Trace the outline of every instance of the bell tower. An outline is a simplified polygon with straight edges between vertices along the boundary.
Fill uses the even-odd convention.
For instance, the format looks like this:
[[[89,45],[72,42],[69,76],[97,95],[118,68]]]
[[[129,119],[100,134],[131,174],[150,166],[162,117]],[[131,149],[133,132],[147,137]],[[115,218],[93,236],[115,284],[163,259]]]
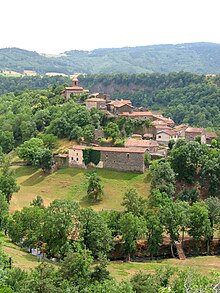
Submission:
[[[72,86],[74,87],[78,87],[78,80],[76,76],[73,76],[72,81]]]

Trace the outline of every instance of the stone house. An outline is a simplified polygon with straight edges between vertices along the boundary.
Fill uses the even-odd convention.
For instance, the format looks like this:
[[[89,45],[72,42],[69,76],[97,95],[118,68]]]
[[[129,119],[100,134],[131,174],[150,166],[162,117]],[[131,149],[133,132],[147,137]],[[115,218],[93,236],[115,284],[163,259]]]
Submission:
[[[206,144],[212,145],[211,144],[212,140],[217,138],[217,134],[214,132],[206,132]]]
[[[194,141],[196,137],[200,137],[202,143],[206,143],[206,132],[204,128],[197,128],[191,127],[187,127],[185,131],[185,139],[189,141]]]
[[[132,103],[130,100],[113,100],[108,102],[107,103],[107,110],[113,114],[118,115],[124,113],[122,112],[131,113],[133,112],[133,108]]]
[[[164,125],[157,125],[152,127],[152,131],[154,135],[155,139],[156,137],[156,135],[160,132],[164,130],[172,130],[169,126],[162,124]]]
[[[178,125],[173,128],[175,130],[178,132],[178,137],[181,138],[185,138],[185,131],[188,127],[188,125],[180,124],[182,125]]]
[[[139,140],[131,138],[128,138],[124,145],[126,147],[131,148],[135,147],[136,148],[143,148],[148,152],[151,154],[153,153],[157,153],[158,151],[159,145],[157,141],[153,140]]]
[[[74,146],[69,149],[69,167],[75,167],[84,168],[86,167],[84,162],[83,155],[83,150],[87,149],[91,149],[100,152],[100,160],[96,167],[101,168],[115,170],[120,171],[141,172],[143,173],[145,169],[144,160],[144,155],[146,151],[144,148],[136,148],[114,147],[98,147],[78,146]]]
[[[142,120],[150,119],[151,120],[153,119],[153,115],[150,111],[144,112],[134,112],[130,113],[127,111],[125,111],[121,113],[121,116],[128,117],[133,119]]]
[[[86,99],[85,104],[86,102],[86,107],[89,111],[90,110],[93,108],[97,110],[106,108],[106,100],[105,100],[101,98],[92,97],[94,98],[90,98]]]
[[[171,139],[172,139],[176,141],[177,141],[178,137],[178,132],[174,130],[170,129],[166,129],[168,130],[162,130],[157,133],[156,138],[156,139],[159,144],[166,145],[166,147]]]

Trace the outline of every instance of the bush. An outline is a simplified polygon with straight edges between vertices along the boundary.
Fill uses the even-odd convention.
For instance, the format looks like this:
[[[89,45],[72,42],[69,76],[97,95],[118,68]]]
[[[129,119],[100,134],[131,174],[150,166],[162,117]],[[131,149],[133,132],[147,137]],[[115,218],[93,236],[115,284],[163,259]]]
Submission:
[[[117,147],[123,147],[124,145],[124,140],[122,139],[116,139],[115,143],[114,141],[114,146]]]

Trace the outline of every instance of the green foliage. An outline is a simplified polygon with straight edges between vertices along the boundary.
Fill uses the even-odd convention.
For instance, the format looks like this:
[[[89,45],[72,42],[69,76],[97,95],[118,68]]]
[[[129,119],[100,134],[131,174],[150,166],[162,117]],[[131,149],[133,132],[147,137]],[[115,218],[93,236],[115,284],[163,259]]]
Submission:
[[[39,153],[43,148],[44,146],[43,140],[38,138],[33,138],[29,140],[24,142],[19,148],[18,152],[18,156],[22,159],[26,161],[31,164],[34,164]]]
[[[91,162],[95,164],[96,165],[98,165],[99,161],[100,163],[101,156],[101,152],[96,150],[94,150],[92,149],[90,153],[90,158]]]
[[[145,211],[146,228],[147,232],[146,236],[148,248],[148,250],[151,256],[152,257],[158,253],[159,247],[162,242],[163,236],[163,226],[161,222],[160,216],[158,211],[154,209],[149,209]]]
[[[151,171],[151,178],[152,176],[151,187],[153,189],[157,189],[168,194],[169,196],[173,196],[175,192],[175,174],[168,161],[166,162],[160,161],[154,169],[150,169]]]
[[[213,236],[213,232],[211,228],[211,225],[209,217],[209,212],[207,206],[202,202],[195,202],[190,208],[190,228],[189,233],[195,240],[199,239],[203,237],[208,240],[212,238]]]
[[[137,192],[133,187],[125,192],[122,203],[122,206],[124,206],[126,210],[126,212],[130,212],[134,215],[138,216],[142,216],[144,215],[147,203],[145,199],[137,194]]]
[[[124,140],[122,139],[118,139],[120,138],[116,139],[114,143],[114,147],[123,147],[124,145]]]
[[[83,150],[83,163],[84,161],[85,165],[88,165],[91,161],[90,155],[91,153],[91,149],[89,148],[87,148]]]
[[[149,153],[147,152],[145,152],[144,157],[144,163],[146,167],[149,167],[151,161],[151,157]]]
[[[71,285],[76,286],[80,289],[82,289],[87,286],[90,282],[91,270],[91,266],[93,259],[90,254],[91,253],[87,250],[81,251],[80,250],[75,252],[73,251],[69,252],[61,264],[60,275],[61,273],[61,278],[65,279],[69,281]]]
[[[5,228],[6,226],[7,221],[9,214],[9,205],[6,198],[3,194],[0,194],[0,229]]]
[[[33,200],[30,205],[35,207],[44,208],[43,198],[42,197],[38,195],[36,198],[36,199]]]
[[[179,192],[178,197],[179,200],[188,202],[189,204],[193,204],[192,203],[197,201],[199,197],[199,193],[197,189],[198,188],[187,189],[185,188],[183,189]]]
[[[83,239],[84,243],[88,249],[92,252],[93,256],[96,257],[102,255],[107,255],[108,253],[112,248],[113,244],[113,240],[112,236],[111,231],[107,225],[103,220],[101,216],[91,209],[81,209],[80,212],[80,216],[79,218],[81,226],[81,230],[80,237]]]
[[[95,172],[94,172],[90,174],[89,173],[88,182],[87,195],[88,199],[94,202],[96,202],[102,200],[103,194],[104,194],[103,190],[103,186],[101,184],[101,180]]]
[[[41,167],[44,171],[49,171],[51,168],[53,164],[53,157],[52,152],[48,149],[44,148],[44,144],[42,139],[38,138],[33,138],[29,140],[24,142],[19,148],[18,152],[18,156],[22,159],[26,161],[33,166]]]
[[[48,256],[53,256],[63,258],[66,254],[73,247],[74,241],[78,241],[79,233],[79,221],[78,223],[79,205],[71,200],[54,200],[47,209],[45,215],[45,219],[42,231],[43,236],[43,240],[46,244],[46,252]]]
[[[171,150],[175,144],[175,140],[174,139],[170,139],[172,140],[169,140],[168,145],[169,149]]]
[[[42,134],[42,133],[37,136],[37,137],[41,139],[42,139],[43,143],[45,147],[46,148],[51,149],[49,150],[56,148],[57,146],[57,137],[55,135],[51,134]]]
[[[119,129],[117,124],[113,122],[109,122],[105,128],[104,127],[104,132],[105,138],[112,138],[112,139],[114,142],[116,138],[117,138],[119,134]]]
[[[123,246],[124,252],[126,253],[128,261],[130,261],[130,258],[131,254],[135,252],[136,246],[136,242],[139,238],[140,237],[146,233],[146,225],[145,221],[143,217],[139,217],[134,215],[130,212],[123,214],[120,220],[120,228],[122,236],[122,237],[125,242]]]
[[[94,134],[95,128],[93,125],[86,125],[83,130],[83,136],[86,143],[90,144],[94,138]]]
[[[1,175],[0,176],[0,191],[5,197],[8,203],[10,202],[13,192],[17,192],[19,191],[19,187],[16,182],[16,179],[13,174],[9,171],[6,172],[5,172]]]
[[[83,160],[85,164],[86,165],[87,165],[91,162],[96,165],[100,162],[101,156],[101,152],[99,151],[88,148],[87,148],[83,150]]]
[[[147,292],[151,293],[158,292],[170,292],[168,291],[164,291],[160,290],[163,289],[168,288],[171,278],[174,273],[174,270],[170,268],[165,268],[157,270],[155,275],[148,274],[143,272],[140,272],[134,275],[131,279],[131,283],[134,290],[136,292],[142,293]]]
[[[178,142],[173,149],[171,153],[171,165],[178,179],[183,180],[189,183],[192,183],[198,173],[198,168],[204,161],[204,160],[208,154],[209,150],[207,146],[203,144],[202,145],[197,142],[193,142],[179,141]]]

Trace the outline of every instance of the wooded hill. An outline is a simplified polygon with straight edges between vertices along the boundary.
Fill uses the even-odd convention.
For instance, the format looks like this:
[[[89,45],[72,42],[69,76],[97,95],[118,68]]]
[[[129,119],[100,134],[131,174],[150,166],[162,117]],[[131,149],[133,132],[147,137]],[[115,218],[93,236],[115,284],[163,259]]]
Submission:
[[[134,47],[96,49],[92,51],[81,51],[75,50],[64,52],[64,54],[56,56],[44,55],[29,51],[16,48],[8,48],[0,49],[0,70],[13,70],[21,73],[25,70],[34,70],[42,75],[48,72],[56,72],[68,74],[72,74],[73,72],[86,73],[148,73],[158,72],[163,73],[185,71],[202,74],[213,73],[220,73],[220,44],[208,43],[192,43],[173,45],[157,45]]]
[[[176,124],[185,123],[197,127],[211,128],[219,133],[220,125],[220,75],[207,77],[204,75],[198,75],[190,73],[180,72],[181,73],[158,74],[135,74],[131,75],[127,74],[119,74],[103,75],[105,74],[93,75],[79,76],[79,81],[82,86],[92,92],[103,92],[111,95],[111,99],[130,99],[135,107],[143,106],[172,118]],[[15,96],[21,95],[18,91],[27,90],[48,89],[53,91],[53,95],[59,95],[66,85],[71,85],[71,80],[67,77],[57,76],[55,77],[41,76],[30,77],[26,76],[22,77],[10,77],[0,76],[0,95],[15,91]],[[3,97],[4,102],[8,101],[8,97]],[[31,95],[29,92],[29,99],[31,100]]]

